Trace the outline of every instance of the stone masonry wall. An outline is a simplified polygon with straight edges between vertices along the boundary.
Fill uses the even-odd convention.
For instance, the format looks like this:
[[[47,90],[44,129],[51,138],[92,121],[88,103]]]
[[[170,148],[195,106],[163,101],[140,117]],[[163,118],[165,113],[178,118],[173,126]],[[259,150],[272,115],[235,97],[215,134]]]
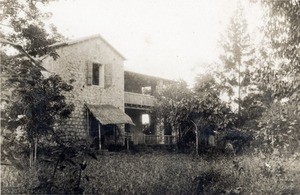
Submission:
[[[87,122],[87,111],[83,103],[94,104],[110,104],[124,111],[124,75],[123,58],[119,55],[100,38],[92,38],[94,39],[87,40],[71,45],[58,47],[57,52],[60,57],[55,61],[49,57],[44,61],[44,67],[51,72],[60,75],[66,82],[72,79],[76,80],[72,84],[74,88],[71,92],[66,94],[67,100],[71,102],[75,105],[75,109],[70,119],[66,120],[62,127],[69,131],[71,135],[76,134],[84,137],[88,137]],[[111,85],[108,87],[102,87],[94,85],[87,85],[87,63],[98,63],[105,66],[112,66],[107,70],[111,72]]]

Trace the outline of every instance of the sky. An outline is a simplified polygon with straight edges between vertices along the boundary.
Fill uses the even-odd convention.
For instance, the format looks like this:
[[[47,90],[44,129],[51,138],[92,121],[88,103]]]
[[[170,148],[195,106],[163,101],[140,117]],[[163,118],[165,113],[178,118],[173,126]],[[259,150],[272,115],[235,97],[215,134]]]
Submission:
[[[217,67],[211,65],[217,61],[219,55],[218,42],[221,33],[223,33],[235,7],[236,0],[122,0],[61,0],[52,2],[43,9],[53,13],[50,22],[56,26],[59,32],[71,39],[83,37],[96,34],[100,34],[122,54],[126,57],[125,66],[126,70],[157,76],[170,79],[182,79],[192,84],[195,76],[202,73],[206,73]],[[250,32],[255,30],[260,16],[259,7],[247,4],[245,9],[248,20]],[[247,0],[241,0],[244,5]]]

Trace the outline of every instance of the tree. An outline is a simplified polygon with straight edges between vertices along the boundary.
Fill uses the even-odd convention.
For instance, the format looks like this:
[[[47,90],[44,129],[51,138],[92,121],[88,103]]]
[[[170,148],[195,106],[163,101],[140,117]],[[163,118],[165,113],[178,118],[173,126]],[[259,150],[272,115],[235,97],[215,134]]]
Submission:
[[[175,103],[179,101],[183,98],[191,95],[191,91],[188,87],[186,82],[182,80],[178,81],[165,86],[165,88],[161,90],[159,90],[157,94],[155,94],[157,100],[155,106],[154,110],[155,114],[158,118],[158,120],[161,120],[164,124],[165,131],[169,131],[174,133],[180,137],[181,133],[180,130],[178,133],[178,128],[176,128],[178,124],[173,123],[174,121],[169,120],[170,118],[168,117],[170,113],[176,113],[176,110]]]
[[[273,152],[277,150],[281,153],[287,153],[292,154],[296,152],[300,145],[299,140],[300,136],[299,129],[300,125],[299,116],[297,112],[293,112],[295,109],[295,105],[288,102],[274,102],[269,109],[262,113],[262,117],[258,119],[258,127],[259,131],[257,131],[256,138],[260,143],[260,147],[263,151],[268,152]]]
[[[1,55],[2,59],[1,74],[2,87],[1,92],[1,123],[2,127],[1,131],[2,141],[1,160],[8,160],[19,169],[27,165],[23,159],[27,159],[29,154],[31,164],[33,159],[37,162],[33,168],[45,170],[45,175],[38,175],[39,185],[34,187],[33,193],[51,194],[63,193],[82,194],[84,190],[80,185],[83,178],[89,180],[89,176],[83,175],[82,171],[87,167],[86,156],[96,157],[85,140],[81,138],[69,137],[63,129],[57,128],[61,120],[68,118],[73,110],[73,104],[67,102],[64,94],[72,90],[71,81],[65,81],[57,75],[46,76],[42,63],[45,56],[50,56],[55,59],[59,57],[50,45],[62,39],[62,35],[58,34],[53,26],[48,31],[43,21],[50,15],[42,12],[38,9],[39,5],[48,3],[52,0],[32,1],[34,0],[16,1],[5,0],[0,3],[3,8],[3,15],[1,15],[1,25],[10,29],[1,33],[0,43],[5,44],[6,48]],[[37,157],[38,141],[39,147],[43,149],[38,160]],[[10,56],[13,47],[15,56]],[[63,171],[58,181],[56,176]],[[22,181],[25,183],[30,181]],[[52,172],[49,170],[53,168]]]
[[[215,76],[217,76],[213,73],[209,74],[201,74],[196,77],[194,87],[193,85],[193,89],[196,93],[200,93],[204,92],[214,94],[218,96],[218,97],[221,95],[222,87],[216,80]]]
[[[238,2],[237,7],[230,20],[228,28],[225,35],[222,38],[220,42],[223,52],[220,56],[220,59],[224,65],[224,71],[219,74],[222,83],[225,90],[229,97],[233,98],[236,103],[237,101],[238,109],[238,115],[241,116],[241,101],[248,91],[247,87],[250,84],[251,68],[250,68],[253,62],[253,57],[252,55],[254,51],[251,46],[250,37],[247,31],[247,23],[245,18],[243,14],[243,9],[240,2]],[[237,87],[237,94],[234,92]],[[237,96],[237,100],[235,100],[234,96]]]
[[[2,156],[14,161],[15,157],[12,155],[17,153],[16,144],[21,147],[19,151],[24,152],[29,147],[31,151],[30,153],[31,160],[36,159],[37,151],[37,141],[48,135],[54,135],[55,131],[54,127],[60,120],[68,117],[71,113],[73,109],[73,105],[66,102],[63,93],[72,90],[72,86],[64,81],[59,76],[55,75],[46,78],[43,74],[44,68],[42,67],[40,58],[46,55],[50,55],[54,58],[58,57],[53,48],[49,47],[50,44],[60,40],[62,36],[56,32],[55,27],[48,33],[42,20],[48,15],[38,11],[37,4],[46,4],[49,0],[44,0],[39,2],[30,0],[24,1],[11,1],[7,0],[0,3],[4,9],[1,18],[1,26],[5,25],[9,30],[1,31],[1,43],[7,45],[5,52],[10,53],[12,48],[16,49],[14,58],[3,54],[1,70],[1,78],[3,82],[2,91],[1,103],[3,107],[1,124],[3,128],[1,135],[5,138],[3,143],[5,146],[2,152]]]
[[[279,57],[283,58],[288,60],[283,66],[288,73],[294,75],[300,72],[300,65],[299,58],[300,56],[299,51],[300,37],[299,30],[300,26],[299,22],[300,16],[300,2],[295,0],[277,1],[268,1],[262,0],[262,4],[268,8],[266,17],[265,15],[266,23],[266,35],[269,39],[271,41],[272,45]]]
[[[266,10],[264,32],[265,36],[264,45],[269,46],[260,52],[261,57],[270,58],[274,60],[261,60],[260,64],[261,68],[256,71],[257,85],[262,92],[263,96],[270,100],[265,103],[267,109],[262,113],[262,117],[257,120],[259,125],[256,138],[260,138],[264,146],[272,151],[276,148],[287,151],[293,152],[292,148],[296,148],[300,145],[295,138],[299,137],[299,119],[300,109],[299,105],[300,91],[300,79],[299,75],[300,65],[300,55],[299,51],[300,37],[299,31],[300,27],[299,21],[300,17],[300,2],[292,0],[282,1],[268,1],[262,0],[260,1]],[[281,63],[275,63],[279,61]]]
[[[200,94],[194,94],[190,97],[184,98],[176,104],[177,110],[177,114],[176,112],[177,118],[171,115],[172,119],[177,121],[177,123],[182,124],[187,128],[194,129],[196,139],[195,148],[197,155],[199,152],[199,137],[201,133],[201,130],[208,126],[212,126],[216,130],[224,130],[228,126],[233,125],[234,120],[234,116],[229,109],[225,104],[221,102],[219,98],[213,94],[207,93],[202,93]]]
[[[202,92],[197,93],[193,92],[187,88],[183,83],[177,83],[167,87],[158,94],[158,102],[156,108],[160,112],[162,117],[171,125],[173,131],[176,131],[178,136],[178,142],[181,149],[186,146],[186,135],[191,132],[193,133],[194,137],[193,141],[195,142],[195,150],[198,155],[199,151],[199,140],[200,134],[202,129],[209,125],[213,126],[217,130],[224,130],[228,126],[233,125],[234,119],[234,115],[226,105],[220,100],[216,94],[206,89],[202,91],[199,84],[197,89]],[[205,89],[206,85],[203,85]]]
[[[281,99],[292,96],[294,94],[299,94],[300,79],[299,75],[300,69],[300,61],[299,63],[300,56],[299,49],[300,39],[299,30],[300,26],[299,22],[300,16],[300,2],[292,0],[282,1],[270,1],[260,0],[265,9],[266,14],[264,16],[265,24],[264,33],[265,37],[263,44],[268,45],[268,51],[262,51],[266,54],[274,59],[267,70],[260,70],[261,77],[268,77],[268,75],[274,75],[273,78],[271,87],[272,87],[274,99]],[[279,61],[281,62],[276,64],[275,60]],[[271,52],[273,56],[270,56]],[[267,80],[262,80],[263,82]]]

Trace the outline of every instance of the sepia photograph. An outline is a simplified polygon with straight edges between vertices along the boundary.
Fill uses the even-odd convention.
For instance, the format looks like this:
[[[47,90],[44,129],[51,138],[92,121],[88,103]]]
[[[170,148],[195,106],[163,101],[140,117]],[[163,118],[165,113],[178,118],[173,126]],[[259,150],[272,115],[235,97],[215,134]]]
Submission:
[[[246,194],[258,195],[262,194],[295,195],[300,194],[300,0],[0,0],[0,113],[1,181],[0,194],[100,194],[199,195],[218,194],[231,195]]]

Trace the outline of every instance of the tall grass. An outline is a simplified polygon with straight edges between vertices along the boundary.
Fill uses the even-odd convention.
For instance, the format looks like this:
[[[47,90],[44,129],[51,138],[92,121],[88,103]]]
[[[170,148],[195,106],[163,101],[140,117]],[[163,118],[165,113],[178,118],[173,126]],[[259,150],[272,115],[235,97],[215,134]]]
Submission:
[[[175,154],[154,152],[151,154],[136,154],[114,153],[98,156],[98,160],[89,161],[85,174],[89,175],[89,179],[82,179],[82,185],[85,189],[85,193],[90,194],[182,194],[221,193],[270,194],[300,194],[300,159],[296,156],[288,158],[254,156],[222,157],[214,158],[207,160],[201,157],[197,157],[184,154]],[[19,184],[32,183],[24,185],[28,188],[33,185],[34,179],[28,180],[31,177],[36,177],[36,173],[27,170],[25,178],[24,174],[19,173]],[[2,186],[6,186],[12,178],[5,177],[4,173],[2,180]],[[65,178],[57,178],[62,181]]]
[[[273,193],[280,193],[288,191],[293,192],[299,190],[300,194],[300,161],[294,158],[285,159],[277,158],[262,158],[255,156],[223,157],[211,160],[205,160],[201,157],[197,157],[181,154],[166,154],[155,153],[151,154],[138,155],[116,154],[109,156],[103,156],[97,161],[91,163],[87,171],[88,175],[92,175],[96,178],[86,183],[86,192],[93,193],[124,193],[169,194],[188,193],[196,194],[202,192],[212,192],[217,193],[234,191],[260,194]]]

